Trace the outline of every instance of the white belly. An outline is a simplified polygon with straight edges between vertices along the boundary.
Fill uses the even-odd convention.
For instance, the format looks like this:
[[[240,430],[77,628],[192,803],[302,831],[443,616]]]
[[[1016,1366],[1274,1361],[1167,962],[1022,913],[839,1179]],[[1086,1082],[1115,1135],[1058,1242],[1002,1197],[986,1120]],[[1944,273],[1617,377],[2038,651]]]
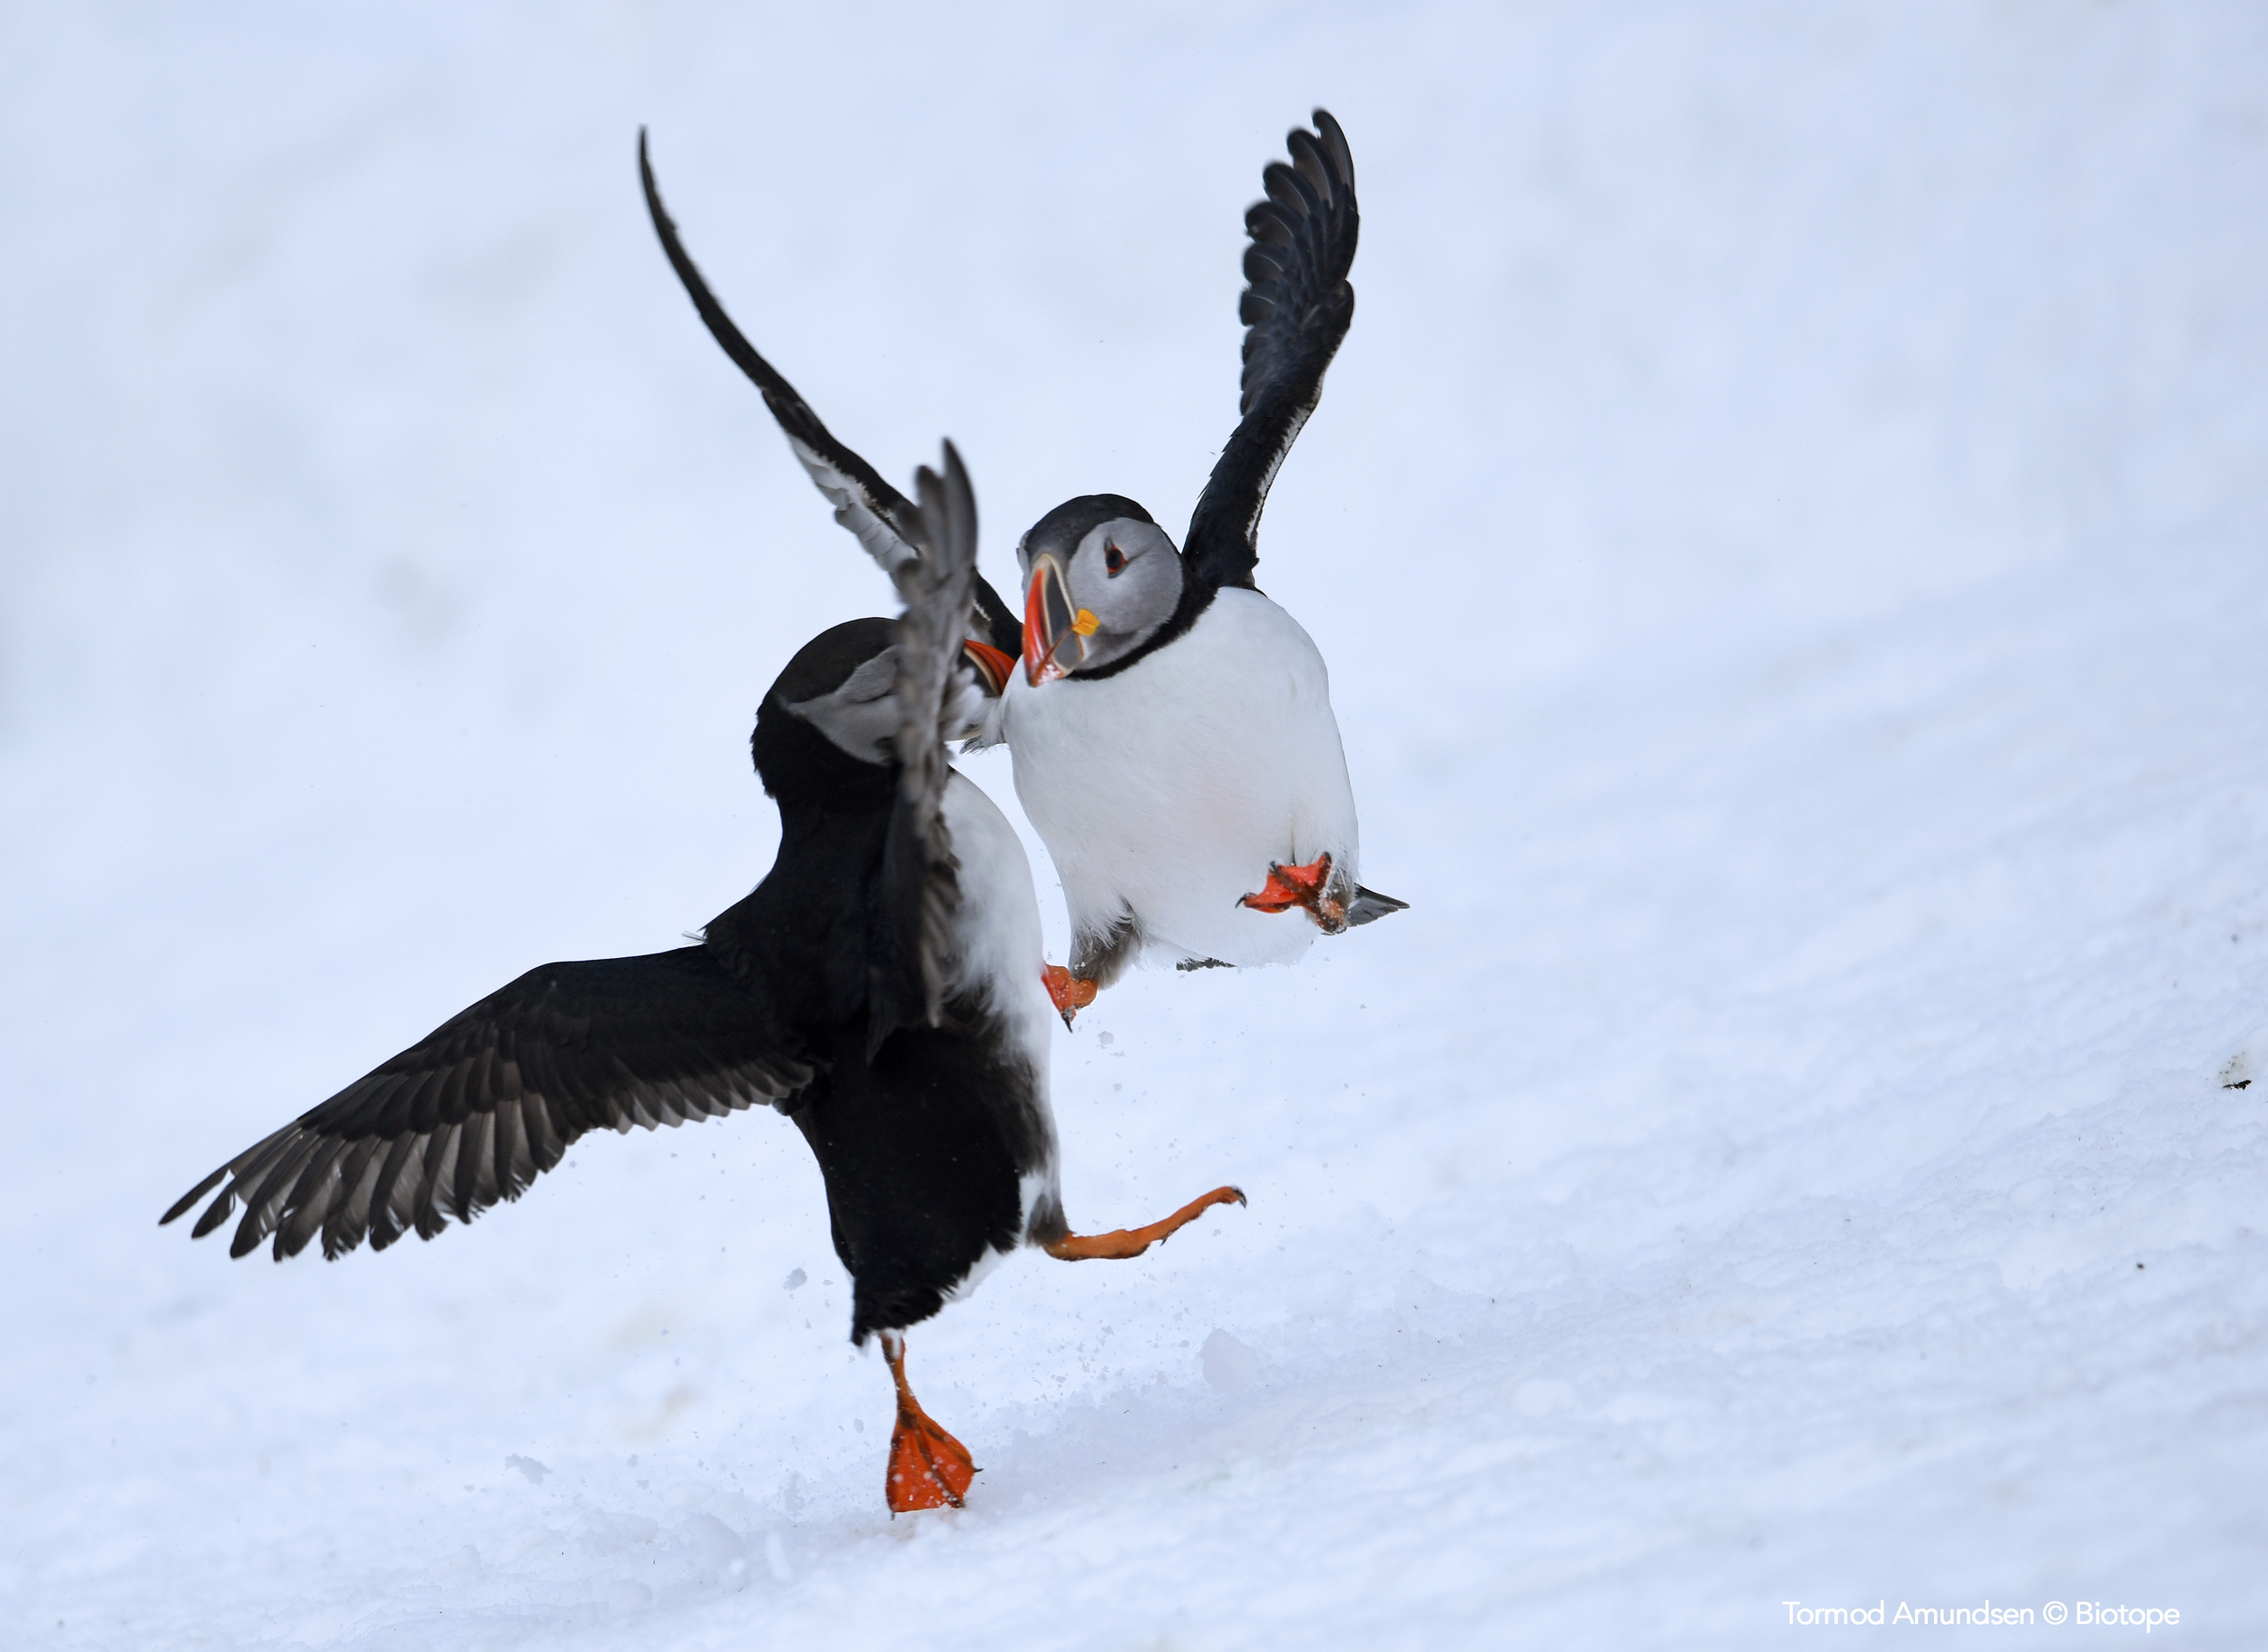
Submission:
[[[1265,885],[1271,863],[1305,865],[1327,851],[1350,880],[1357,875],[1359,828],[1322,656],[1291,616],[1256,591],[1221,591],[1192,630],[1116,676],[1090,683],[1065,678],[1035,689],[1013,673],[1002,715],[1019,797],[1056,864],[1076,932],[1106,932],[1123,910],[1133,912],[1148,946],[1173,958],[1212,959],[1238,965],[1294,961],[1319,933],[1305,913],[1261,914],[1237,904]]]
[[[1042,932],[1029,861],[1015,830],[982,789],[955,770],[948,776],[942,807],[959,865],[960,914],[955,929],[961,964],[952,992],[982,992],[1008,1025],[1012,1041],[1031,1070],[1044,1155],[1025,1175],[1022,1193],[1026,1226],[1044,1200],[1060,1204],[1055,1133],[1050,1103],[1049,1057],[1055,1016],[1040,975],[1044,963]]]

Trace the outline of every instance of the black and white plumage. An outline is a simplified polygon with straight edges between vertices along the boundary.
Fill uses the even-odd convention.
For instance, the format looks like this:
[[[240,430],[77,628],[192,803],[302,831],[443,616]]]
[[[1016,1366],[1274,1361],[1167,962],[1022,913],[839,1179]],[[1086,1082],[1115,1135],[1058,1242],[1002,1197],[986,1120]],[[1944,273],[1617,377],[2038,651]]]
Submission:
[[[983,694],[962,660],[973,576],[975,522],[967,479],[949,445],[943,476],[922,473],[916,553],[896,568],[905,614],[836,625],[800,650],[764,699],[752,743],[758,775],[781,811],[781,846],[758,888],[709,924],[701,943],[647,956],[549,964],[530,972],[221,1167],[164,1215],[169,1223],[219,1188],[193,1231],[201,1237],[240,1209],[231,1255],[270,1240],[279,1261],[320,1237],[327,1256],[440,1230],[522,1193],[586,1130],[679,1124],[768,1102],[795,1119],[820,1162],[837,1250],[854,1280],[853,1339],[915,1325],[1019,1244],[1065,1239],[1048,1087],[1049,1002],[1041,983],[1041,930],[1027,859],[1000,810],[945,761],[945,739],[964,734]]]
[[[1084,494],[1050,511],[1019,543],[1025,604],[1016,645],[1022,657],[978,741],[1010,745],[1019,797],[1055,860],[1074,931],[1070,977],[1051,986],[1067,1012],[1149,949],[1191,966],[1291,962],[1321,933],[1336,934],[1403,906],[1359,885],[1359,826],[1322,657],[1303,628],[1254,586],[1259,522],[1271,483],[1321,395],[1324,376],[1354,316],[1350,269],[1360,232],[1351,152],[1336,121],[1318,109],[1315,129],[1288,135],[1289,161],[1265,168],[1266,199],[1248,210],[1240,417],[1199,498],[1179,550],[1139,503],[1116,494]],[[797,453],[832,499],[831,476],[869,468],[826,436],[827,477],[812,460],[817,420],[729,322],[686,255],[645,167],[649,207],[670,259],[713,334],[759,387]],[[870,526],[891,513],[869,504],[837,515],[887,567],[893,553]]]
[[[755,349],[715,298],[687,251],[660,199],[649,158],[646,132],[641,127],[639,141],[640,177],[651,221],[668,259],[692,299],[698,313],[724,352],[757,386],[815,485],[835,508],[836,521],[852,533],[885,572],[892,574],[916,555],[919,530],[916,507],[881,476],[864,458],[836,439],[789,382]],[[1012,657],[1020,645],[1020,622],[997,592],[979,573],[974,576],[974,599],[980,627],[992,646]]]
[[[1247,210],[1244,271],[1248,284],[1239,301],[1239,318],[1246,325],[1238,425],[1224,448],[1193,512],[1182,552],[1198,585],[1251,587],[1260,517],[1274,478],[1320,398],[1325,375],[1352,323],[1355,298],[1348,278],[1358,245],[1359,221],[1351,152],[1336,120],[1318,108],[1314,133],[1295,127],[1286,140],[1293,164],[1272,161],[1263,171],[1266,198]]]

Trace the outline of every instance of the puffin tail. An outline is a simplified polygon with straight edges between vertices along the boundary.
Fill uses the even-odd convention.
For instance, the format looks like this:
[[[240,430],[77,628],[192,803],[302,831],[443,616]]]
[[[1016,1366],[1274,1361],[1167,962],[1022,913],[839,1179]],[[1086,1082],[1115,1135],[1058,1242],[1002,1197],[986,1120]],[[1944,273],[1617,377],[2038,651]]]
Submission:
[[[1393,913],[1407,910],[1410,904],[1357,885],[1355,895],[1346,907],[1346,922],[1349,927],[1364,924]]]

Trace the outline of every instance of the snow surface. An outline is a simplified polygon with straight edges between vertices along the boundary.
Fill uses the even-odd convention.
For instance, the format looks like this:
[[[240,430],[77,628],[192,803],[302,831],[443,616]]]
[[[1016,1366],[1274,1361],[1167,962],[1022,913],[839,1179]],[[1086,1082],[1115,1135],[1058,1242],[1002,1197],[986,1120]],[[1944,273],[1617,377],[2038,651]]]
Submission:
[[[2268,13],[2237,5],[1247,8],[11,7],[0,13],[0,1077],[12,1137],[0,1178],[0,1643],[27,1647],[1750,1646],[1794,1635],[1784,1604],[2175,1608],[2180,1644],[2240,1647],[2268,1637]],[[775,830],[744,748],[757,697],[797,642],[888,597],[692,316],[652,242],[633,184],[639,122],[689,243],[739,318],[842,434],[894,476],[956,439],[975,474],[996,573],[1016,530],[1071,491],[1128,491],[1178,526],[1234,407],[1237,217],[1286,126],[1324,101],[1352,134],[1366,211],[1357,325],[1268,513],[1261,574],[1332,660],[1373,882],[1414,908],[1282,971],[1134,977],[1057,1046],[1070,1211],[1116,1226],[1232,1178],[1253,1197],[1134,1264],[1013,1263],[911,1341],[918,1391],[985,1468],[966,1512],[889,1521],[880,1497],[887,1374],[846,1345],[846,1296],[808,1154],[776,1119],[590,1140],[517,1207],[380,1257],[238,1264],[153,1217],[220,1159],[533,963],[667,946],[761,875]],[[1004,757],[969,768],[1012,812]]]

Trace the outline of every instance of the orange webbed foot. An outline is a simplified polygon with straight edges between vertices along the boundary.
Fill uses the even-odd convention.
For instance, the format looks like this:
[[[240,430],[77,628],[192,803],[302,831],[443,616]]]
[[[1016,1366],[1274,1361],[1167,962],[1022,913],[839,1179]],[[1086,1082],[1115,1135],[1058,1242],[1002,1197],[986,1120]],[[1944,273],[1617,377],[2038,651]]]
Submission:
[[[927,1415],[913,1394],[904,1374],[903,1338],[885,1332],[883,1344],[897,1393],[897,1413],[891,1441],[885,1482],[885,1498],[893,1514],[942,1507],[962,1508],[977,1470],[967,1449]]]
[[[1347,927],[1344,902],[1327,893],[1333,866],[1333,857],[1327,851],[1305,865],[1287,865],[1271,862],[1267,880],[1260,891],[1242,896],[1237,904],[1262,913],[1276,914],[1296,907],[1304,909],[1326,934],[1336,934]]]
[[[886,1484],[887,1502],[893,1514],[948,1506],[965,1507],[965,1498],[976,1471],[967,1449],[916,1408],[910,1416],[902,1409],[892,1437]]]
[[[1241,1206],[1247,1202],[1241,1189],[1226,1185],[1199,1197],[1161,1220],[1133,1229],[1122,1229],[1099,1235],[1067,1234],[1043,1245],[1049,1254],[1060,1259],[1128,1259],[1140,1255],[1153,1243],[1162,1242],[1211,1207],[1232,1202]]]
[[[1098,984],[1095,981],[1075,976],[1064,966],[1050,964],[1043,966],[1041,979],[1054,1006],[1068,1028],[1073,1027],[1076,1011],[1090,1006],[1097,995]]]

